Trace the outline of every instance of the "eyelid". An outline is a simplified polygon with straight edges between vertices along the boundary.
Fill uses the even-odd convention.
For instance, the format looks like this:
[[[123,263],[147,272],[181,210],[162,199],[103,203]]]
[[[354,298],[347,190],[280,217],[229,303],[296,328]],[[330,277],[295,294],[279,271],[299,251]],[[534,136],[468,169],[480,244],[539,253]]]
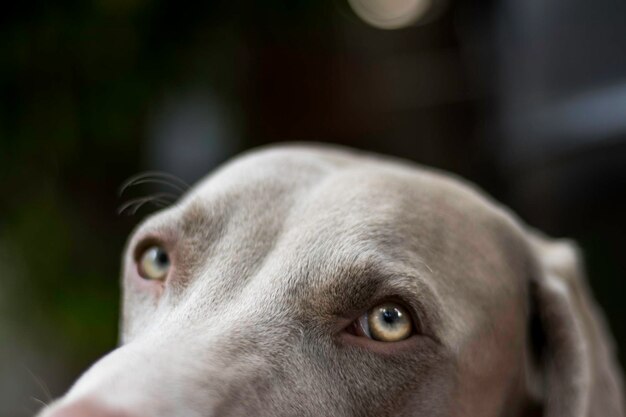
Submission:
[[[169,239],[155,234],[147,234],[142,236],[136,240],[132,249],[131,256],[134,262],[139,262],[141,257],[145,251],[152,246],[157,246],[165,250],[168,254],[173,262],[174,252],[175,254],[173,242]]]

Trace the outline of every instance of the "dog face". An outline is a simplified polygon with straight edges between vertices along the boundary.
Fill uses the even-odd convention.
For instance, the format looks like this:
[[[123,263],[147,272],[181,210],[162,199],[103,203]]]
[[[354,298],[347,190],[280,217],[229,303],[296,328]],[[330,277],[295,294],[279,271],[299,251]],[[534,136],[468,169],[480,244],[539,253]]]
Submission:
[[[62,399],[42,414],[46,416],[319,416],[561,416],[621,415],[620,383],[605,332],[585,289],[571,244],[551,242],[524,229],[510,214],[461,181],[410,165],[338,149],[287,147],[254,152],[229,163],[188,192],[180,203],[146,220],[130,238],[123,260],[124,301],[120,347],[94,365]]]

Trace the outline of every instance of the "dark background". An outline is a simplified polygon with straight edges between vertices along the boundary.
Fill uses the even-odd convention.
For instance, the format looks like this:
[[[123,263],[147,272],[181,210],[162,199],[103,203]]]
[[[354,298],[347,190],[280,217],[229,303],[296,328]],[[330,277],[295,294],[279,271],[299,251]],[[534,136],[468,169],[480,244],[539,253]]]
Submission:
[[[576,238],[584,251],[592,287],[605,312],[620,347],[620,361],[626,361],[626,280],[626,30],[626,3],[622,0],[505,0],[501,1],[453,0],[442,2],[422,20],[398,30],[379,30],[358,17],[344,0],[185,1],[141,0],[39,1],[4,4],[0,24],[0,416],[31,416],[49,396],[57,397],[94,360],[115,346],[117,337],[119,259],[126,238],[137,223],[155,208],[144,206],[133,216],[116,214],[123,202],[166,189],[144,184],[119,195],[119,187],[128,177],[144,171],[164,171],[193,182],[239,151],[270,142],[310,140],[332,142],[407,158],[463,175],[515,210],[526,222],[554,236]]]

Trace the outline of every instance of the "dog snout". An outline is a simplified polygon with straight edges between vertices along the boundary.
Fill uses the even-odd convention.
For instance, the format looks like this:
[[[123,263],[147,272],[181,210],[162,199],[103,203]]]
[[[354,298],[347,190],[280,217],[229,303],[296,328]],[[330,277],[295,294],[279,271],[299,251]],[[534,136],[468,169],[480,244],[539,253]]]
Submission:
[[[117,409],[111,409],[101,404],[88,400],[84,400],[78,402],[61,406],[62,407],[55,408],[49,413],[45,413],[43,417],[138,417],[137,415]]]

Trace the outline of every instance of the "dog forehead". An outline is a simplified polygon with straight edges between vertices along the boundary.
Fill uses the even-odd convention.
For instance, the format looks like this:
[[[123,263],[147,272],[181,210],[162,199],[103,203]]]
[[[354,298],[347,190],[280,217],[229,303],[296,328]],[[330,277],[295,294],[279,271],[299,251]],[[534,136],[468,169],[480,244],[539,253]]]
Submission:
[[[444,239],[448,242],[487,239],[493,234],[506,234],[514,223],[509,215],[472,186],[454,178],[412,165],[335,150],[300,148],[266,150],[237,159],[211,176],[190,193],[181,216],[183,224],[201,225],[213,216],[229,219],[228,231],[235,247],[241,244],[258,247],[264,244],[273,247],[289,238],[289,244],[293,246],[303,245],[318,249],[344,241],[342,247],[349,248],[348,241],[358,248],[358,243],[372,243],[383,246],[393,240],[400,245],[409,245],[414,241],[419,241],[422,249]],[[195,233],[203,233],[203,227],[194,227]]]
[[[335,206],[346,200],[341,197],[347,194],[354,200],[346,202],[376,202],[381,203],[399,201],[412,189],[420,192],[422,202],[446,194],[454,201],[473,209],[478,208],[489,211],[493,208],[493,202],[489,201],[471,184],[445,173],[440,173],[415,164],[371,154],[357,152],[331,146],[306,146],[290,145],[253,151],[238,157],[224,165],[203,180],[188,193],[182,204],[206,198],[213,201],[217,198],[231,199],[239,197],[243,200],[263,199],[263,195],[269,197],[275,206],[282,203],[291,204],[294,200],[287,197],[296,193],[306,199],[306,192],[314,190],[317,198],[336,202]],[[375,204],[371,209],[384,208],[384,204]],[[386,197],[385,201],[378,200],[382,193]]]
[[[297,147],[278,147],[253,151],[242,155],[223,165],[193,188],[189,194],[195,197],[205,195],[209,195],[224,190],[240,188],[249,190],[249,185],[280,185],[292,188],[302,188],[339,169],[358,163],[360,158],[349,152],[330,149],[310,147]]]
[[[499,225],[501,230],[515,225],[508,213],[489,200],[472,186],[461,181],[420,167],[332,149],[298,148],[262,150],[239,158],[217,171],[191,190],[176,210],[175,223],[192,234],[201,236],[201,240],[212,240],[212,224],[224,222],[229,223],[226,231],[235,246],[237,240],[249,246],[274,246],[277,240],[290,232],[300,241],[307,241],[299,237],[325,236],[326,242],[341,240],[388,240],[396,236],[417,236],[424,242],[433,241],[445,234],[448,240],[461,240],[476,231],[488,236],[493,225]]]

